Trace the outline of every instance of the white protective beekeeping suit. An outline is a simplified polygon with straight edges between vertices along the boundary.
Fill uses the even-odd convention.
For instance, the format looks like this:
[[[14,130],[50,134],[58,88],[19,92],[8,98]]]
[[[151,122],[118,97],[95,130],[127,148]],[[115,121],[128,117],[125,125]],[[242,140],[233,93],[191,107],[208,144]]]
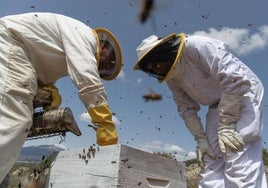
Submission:
[[[62,15],[47,13],[28,13],[20,15],[7,16],[0,19],[0,118],[0,183],[15,162],[19,154],[21,148],[27,135],[27,131],[32,124],[33,106],[32,102],[36,92],[38,78],[43,84],[54,83],[60,78],[69,75],[79,92],[79,97],[87,109],[93,109],[105,105],[105,112],[110,112],[107,103],[107,97],[98,71],[99,45],[97,33],[92,29],[83,23],[71,18]],[[94,111],[90,112],[97,117],[100,122],[104,120],[96,116]],[[107,125],[111,125],[113,123],[108,121]]]
[[[237,58],[228,52],[228,46],[220,41],[198,36],[188,36],[185,41],[185,45],[182,52],[182,56],[180,60],[176,65],[175,69],[167,83],[173,93],[173,97],[178,107],[179,114],[187,123],[188,119],[198,119],[197,113],[200,109],[200,104],[210,106],[206,118],[205,134],[211,148],[216,155],[216,160],[206,155],[204,155],[205,168],[201,173],[202,179],[198,187],[207,188],[230,188],[246,188],[250,187],[259,188],[266,188],[267,186],[262,157],[261,130],[262,132],[262,113],[264,88],[258,77],[244,64]],[[243,139],[244,144],[243,148],[237,149],[240,151],[232,151],[227,148],[224,155],[219,145],[219,139],[218,135],[219,127],[219,108],[218,103],[221,103],[222,95],[227,98],[224,102],[228,101],[229,96],[238,96],[242,103],[238,111],[234,129],[236,129],[239,137]],[[232,101],[229,102],[231,106]]]

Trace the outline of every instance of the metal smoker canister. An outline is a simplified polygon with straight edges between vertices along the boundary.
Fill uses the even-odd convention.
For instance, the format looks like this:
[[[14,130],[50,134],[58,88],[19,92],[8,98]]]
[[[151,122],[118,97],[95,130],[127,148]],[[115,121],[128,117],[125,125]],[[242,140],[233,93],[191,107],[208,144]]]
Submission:
[[[33,139],[46,137],[55,136],[60,134],[64,134],[67,132],[71,132],[76,135],[79,136],[82,134],[76,122],[70,109],[71,108],[65,107],[67,108],[52,109],[54,110],[45,111],[35,112],[33,116],[33,124],[28,134],[28,139]]]

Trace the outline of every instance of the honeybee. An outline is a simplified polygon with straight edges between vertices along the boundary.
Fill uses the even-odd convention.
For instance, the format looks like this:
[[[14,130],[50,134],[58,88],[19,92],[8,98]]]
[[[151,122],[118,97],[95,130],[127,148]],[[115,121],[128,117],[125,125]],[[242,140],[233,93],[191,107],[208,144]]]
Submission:
[[[153,15],[153,11],[155,10],[156,5],[155,0],[130,0],[129,6],[130,4],[131,8],[132,6],[138,8],[138,12],[137,21],[142,24],[146,24],[145,23],[149,18],[151,18],[151,20],[152,26],[155,31],[156,27],[155,22]]]
[[[139,19],[142,24],[145,23],[151,14],[152,11],[154,7],[154,0],[143,0],[140,7],[139,18]]]
[[[96,132],[97,130],[97,125],[93,125],[89,124],[88,127],[90,127],[94,129]]]
[[[145,100],[145,102],[147,102],[151,100],[152,101],[157,101],[162,100],[162,95],[160,94],[158,94],[152,91],[153,92],[143,95],[143,97]]]

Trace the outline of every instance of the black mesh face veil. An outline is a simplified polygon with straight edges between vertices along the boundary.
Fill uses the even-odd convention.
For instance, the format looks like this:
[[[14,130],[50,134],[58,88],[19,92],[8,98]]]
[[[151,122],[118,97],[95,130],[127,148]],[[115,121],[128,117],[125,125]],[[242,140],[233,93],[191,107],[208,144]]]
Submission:
[[[168,64],[169,68],[168,70],[170,70],[175,62],[178,52],[179,47],[180,45],[181,39],[182,38],[177,35],[175,35],[175,36],[164,42],[160,44],[155,47],[147,54],[143,58],[140,63],[139,66],[140,69],[145,72],[151,76],[155,77],[161,80],[167,75],[169,71],[166,72],[161,74],[157,74],[154,70],[150,69],[148,69],[148,63],[150,63],[154,65],[155,67],[160,62],[165,62]]]
[[[121,70],[122,64],[122,51],[120,45],[118,41],[112,33],[108,30],[104,28],[96,28],[95,31],[96,31],[99,42],[99,52],[100,50],[99,59],[99,68],[98,66],[100,77],[103,79],[107,81],[115,79],[117,77]]]
[[[106,48],[107,53],[108,51],[107,58],[104,60],[100,60],[99,67],[98,66],[99,73],[101,78],[105,78],[110,76],[111,73],[115,72],[117,67],[116,66],[115,57],[115,53],[113,48],[109,41],[107,41],[101,40],[100,43],[101,48]]]

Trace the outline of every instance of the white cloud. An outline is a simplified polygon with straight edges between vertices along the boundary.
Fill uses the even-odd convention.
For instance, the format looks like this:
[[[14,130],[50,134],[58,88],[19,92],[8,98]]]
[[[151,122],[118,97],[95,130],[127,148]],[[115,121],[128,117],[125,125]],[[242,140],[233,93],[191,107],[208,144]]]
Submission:
[[[91,118],[87,112],[83,112],[85,113],[82,113],[79,117],[80,120],[87,123],[91,123]]]
[[[79,117],[80,120],[89,124],[92,123],[91,120],[91,118],[87,112],[83,112],[85,113],[82,113]],[[120,123],[120,122],[117,118],[116,116],[112,116],[112,119],[115,124],[115,125],[119,125]]]
[[[68,149],[65,145],[61,144],[53,144],[56,146],[66,150],[67,149]]]
[[[64,149],[68,149],[67,146],[64,145],[64,137],[63,137],[59,135],[59,136],[48,137],[40,139],[29,140],[24,143],[23,147],[33,146],[48,145],[54,145],[58,147],[60,147]]]
[[[115,125],[119,125],[120,123],[120,122],[116,116],[113,116],[112,119],[115,124]]]
[[[136,85],[140,85],[142,82],[143,81],[142,78],[137,78],[136,83]]]
[[[152,153],[157,152],[165,153],[169,153],[175,156],[177,160],[182,161],[188,160],[191,159],[196,158],[196,153],[192,151],[187,151],[180,147],[181,146],[169,144],[167,143],[163,143],[162,141],[154,140],[152,142],[148,142],[144,144],[141,146],[140,147],[141,150],[147,151]]]
[[[197,31],[192,34],[206,36],[218,39],[223,41],[227,43],[234,52],[240,55],[246,55],[255,51],[261,50],[268,46],[268,26],[265,25],[258,28],[258,32],[254,33],[251,33],[249,29],[241,28],[234,28],[224,27],[219,30],[218,30],[214,28],[209,28],[208,31]]]
[[[125,73],[122,69],[116,79],[120,79],[121,81],[125,81]]]

